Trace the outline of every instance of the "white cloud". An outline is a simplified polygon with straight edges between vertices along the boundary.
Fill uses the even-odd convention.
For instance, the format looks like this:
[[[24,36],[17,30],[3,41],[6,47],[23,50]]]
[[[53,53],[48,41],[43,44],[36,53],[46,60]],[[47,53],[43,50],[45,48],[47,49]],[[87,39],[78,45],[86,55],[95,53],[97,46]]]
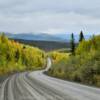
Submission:
[[[86,0],[4,0],[0,1],[0,31],[17,32],[46,32],[50,34],[66,32],[80,32],[78,31],[83,30],[86,32],[90,32],[95,33],[100,31],[100,13],[98,12],[100,9],[100,1],[98,0],[93,1],[89,0],[88,1]]]

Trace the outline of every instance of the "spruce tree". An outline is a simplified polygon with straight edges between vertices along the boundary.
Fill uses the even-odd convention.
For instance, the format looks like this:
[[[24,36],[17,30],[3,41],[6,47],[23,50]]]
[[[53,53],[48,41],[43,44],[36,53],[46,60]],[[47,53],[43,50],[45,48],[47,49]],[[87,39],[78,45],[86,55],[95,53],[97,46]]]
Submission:
[[[71,37],[71,52],[74,56],[75,52],[75,43],[74,34],[72,32]]]
[[[85,39],[84,36],[83,32],[81,30],[79,37],[79,42],[83,41]]]

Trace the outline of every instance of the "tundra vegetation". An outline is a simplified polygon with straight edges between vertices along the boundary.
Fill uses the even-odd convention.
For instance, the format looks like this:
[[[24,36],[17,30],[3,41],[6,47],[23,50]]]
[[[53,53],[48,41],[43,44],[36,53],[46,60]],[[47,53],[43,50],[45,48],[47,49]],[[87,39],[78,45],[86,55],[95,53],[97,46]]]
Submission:
[[[12,40],[9,40],[4,34],[3,32],[0,36],[0,75],[2,75],[15,72],[23,71],[28,70],[26,71],[30,70],[34,70],[44,68],[45,60],[45,52],[37,48],[32,47],[27,45],[21,44]]]
[[[48,75],[49,75],[63,79],[67,80],[72,81],[78,82],[84,84],[91,85],[95,86],[100,87],[100,35],[96,36],[94,36],[90,39],[89,40],[85,40],[83,36],[83,35],[82,31],[81,34],[82,38],[79,40],[79,44],[78,45],[75,49],[74,53],[73,55],[73,50],[71,54],[64,53],[58,52],[58,55],[56,52],[56,54],[52,52],[51,55],[51,56],[53,60],[53,65],[50,70],[49,68]]]

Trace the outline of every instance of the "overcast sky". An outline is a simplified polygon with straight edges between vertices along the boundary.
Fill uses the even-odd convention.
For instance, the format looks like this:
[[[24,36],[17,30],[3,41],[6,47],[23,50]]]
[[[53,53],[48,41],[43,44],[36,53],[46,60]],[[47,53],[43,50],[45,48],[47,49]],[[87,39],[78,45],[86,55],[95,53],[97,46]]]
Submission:
[[[52,34],[61,33],[73,33],[71,32],[79,33],[80,30],[82,30],[86,33],[92,33],[92,34],[96,33],[100,33],[100,0],[0,0],[0,31],[10,32],[17,33],[27,33],[31,32],[40,33],[40,32]]]

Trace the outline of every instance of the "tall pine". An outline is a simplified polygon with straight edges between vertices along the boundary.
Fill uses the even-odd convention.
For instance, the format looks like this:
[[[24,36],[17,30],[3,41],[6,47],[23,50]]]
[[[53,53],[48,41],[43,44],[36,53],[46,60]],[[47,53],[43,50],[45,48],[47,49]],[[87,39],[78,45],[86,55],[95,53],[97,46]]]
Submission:
[[[81,30],[79,37],[79,42],[83,41],[85,39],[84,36],[83,32]]]
[[[74,34],[72,32],[71,37],[71,52],[74,56],[75,52],[75,43]]]

